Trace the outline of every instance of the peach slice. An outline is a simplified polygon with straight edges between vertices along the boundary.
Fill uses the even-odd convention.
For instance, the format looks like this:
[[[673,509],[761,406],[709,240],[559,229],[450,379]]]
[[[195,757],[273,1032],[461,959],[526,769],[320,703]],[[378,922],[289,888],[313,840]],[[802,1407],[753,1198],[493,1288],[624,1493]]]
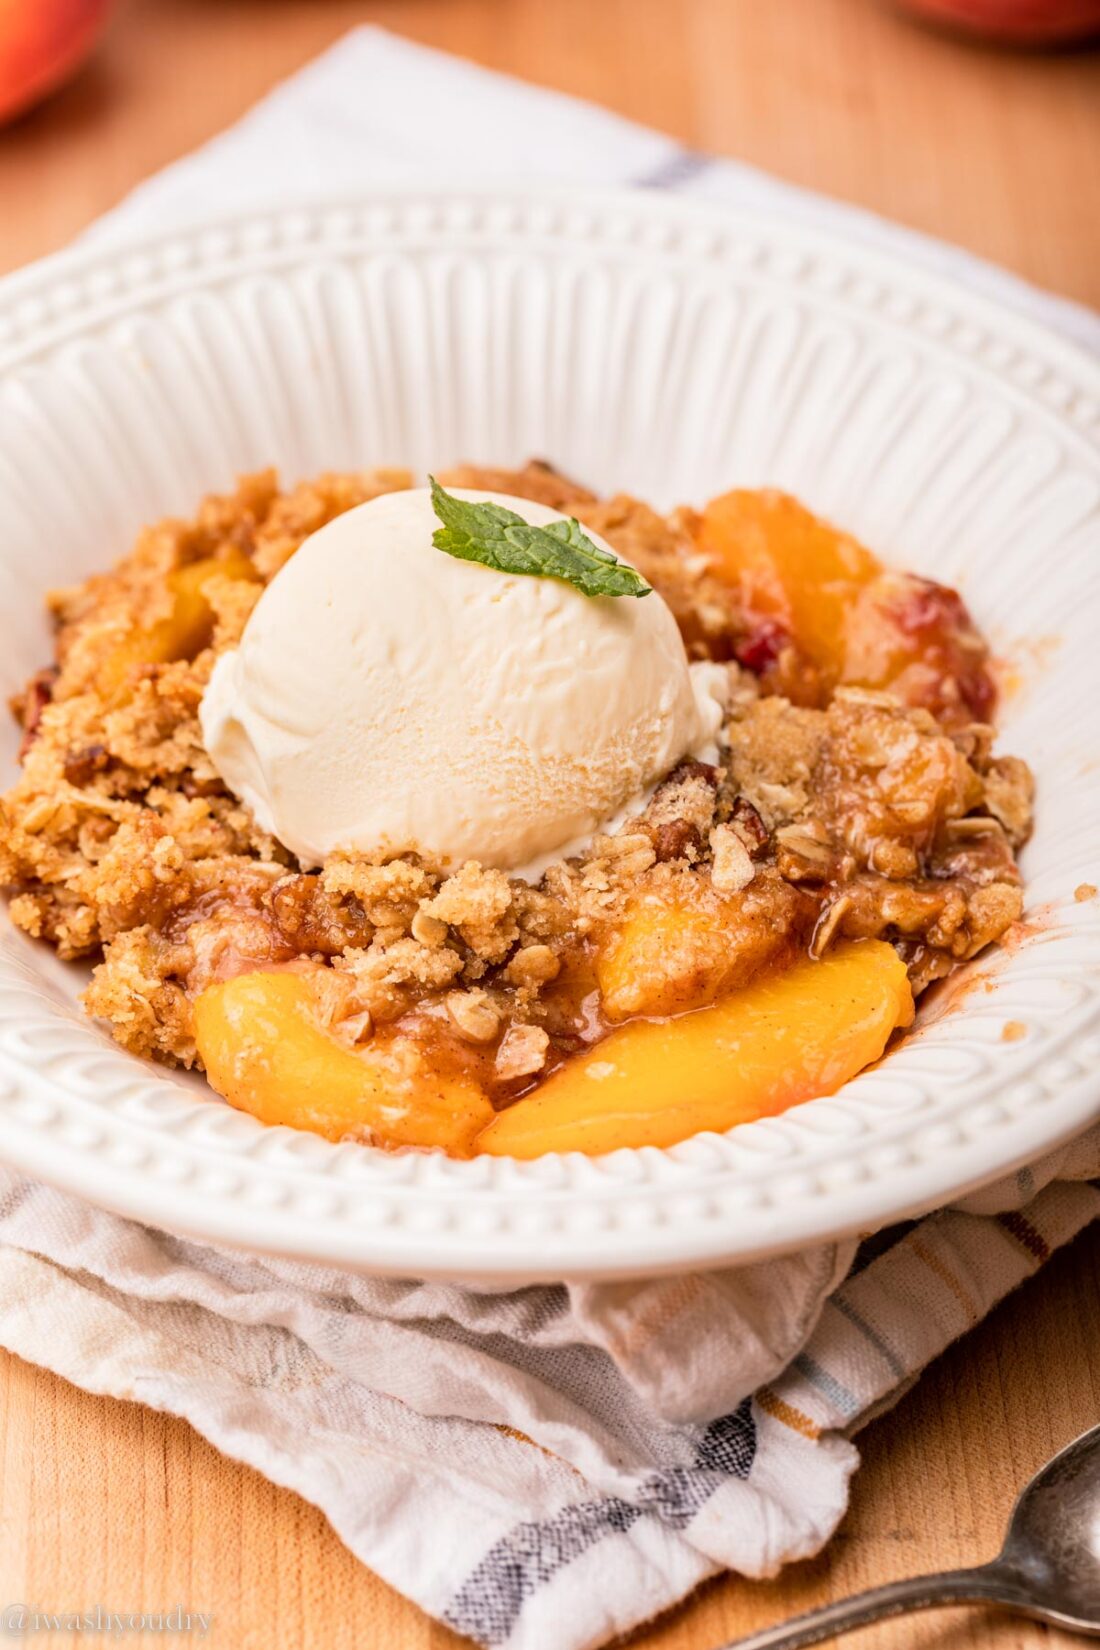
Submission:
[[[844,667],[846,617],[857,594],[883,570],[878,559],[855,540],[835,530],[788,496],[778,492],[735,490],[710,501],[702,515],[699,531],[701,545],[709,554],[716,573],[737,586],[748,612],[771,619],[783,631],[788,632],[808,658],[838,680]]]
[[[166,580],[173,599],[171,613],[145,629],[136,630],[119,642],[103,662],[100,674],[100,686],[106,693],[117,693],[125,687],[130,673],[135,667],[192,658],[210,643],[214,621],[213,612],[204,592],[207,582],[216,576],[255,581],[257,576],[251,562],[241,551],[234,549],[227,556],[203,558],[171,571]]]
[[[434,1072],[410,1037],[378,1037],[360,1051],[341,1044],[319,1021],[317,999],[307,975],[290,971],[255,971],[207,988],[196,999],[194,1010],[197,1047],[211,1085],[232,1104],[264,1122],[310,1130],[335,1140],[357,1131],[386,1146],[437,1147],[455,1156],[470,1156],[475,1139],[495,1115],[485,1094],[469,1079]]]
[[[704,1007],[720,996],[742,986],[790,947],[785,926],[776,922],[771,908],[759,900],[721,896],[708,891],[699,892],[686,879],[674,902],[649,894],[630,901],[623,920],[599,945],[596,955],[596,972],[605,1016],[614,1022],[638,1016],[669,1016]]]
[[[559,1070],[533,1094],[500,1113],[477,1140],[478,1152],[527,1159],[549,1152],[575,1150],[595,1155],[624,1147],[669,1146],[701,1130],[721,1131],[833,1091],[881,1055],[892,1032],[912,1020],[913,1002],[905,966],[892,947],[878,940],[843,943],[818,963],[805,959],[738,991],[712,1007],[672,1020],[631,1022]]]
[[[959,595],[944,585],[886,568],[871,551],[780,492],[735,490],[710,501],[699,520],[697,538],[715,573],[735,587],[753,627],[737,652],[741,662],[764,677],[789,642],[816,671],[824,694],[839,684],[891,690],[905,702],[962,719],[989,719],[996,698],[985,645]],[[772,684],[783,691],[798,689],[797,679]]]

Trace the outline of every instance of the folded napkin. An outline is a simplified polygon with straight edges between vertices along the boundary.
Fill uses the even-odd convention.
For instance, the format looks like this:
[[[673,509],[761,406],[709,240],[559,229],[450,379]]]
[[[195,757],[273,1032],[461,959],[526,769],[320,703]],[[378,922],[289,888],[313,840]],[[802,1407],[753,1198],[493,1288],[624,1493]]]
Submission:
[[[645,1282],[542,1286],[501,1293],[412,1281],[387,1281],[201,1246],[108,1214],[0,1170],[0,1344],[89,1390],[134,1399],[185,1417],[219,1448],[317,1503],[361,1560],[435,1616],[483,1644],[521,1650],[582,1650],[638,1625],[724,1566],[758,1577],[820,1549],[841,1519],[858,1456],[850,1435],[899,1396],[919,1370],[1100,1212],[1100,1127],[995,1187],[906,1228],[721,1273]],[[378,184],[533,179],[664,188],[834,224],[957,276],[1100,348],[1100,321],[947,248],[774,182],[741,166],[712,160],[594,109],[362,28],[272,95],[233,130],[146,184],[89,233],[103,241],[302,194],[363,192]]]
[[[182,1415],[219,1448],[319,1505],[349,1548],[392,1585],[462,1634],[510,1650],[583,1650],[657,1615],[721,1567],[759,1578],[820,1549],[842,1518],[858,1456],[850,1434],[904,1392],[918,1371],[1100,1212],[1100,1129],[978,1197],[863,1245],[846,1242],[728,1272],[645,1282],[539,1286],[502,1294],[422,1282],[364,1279],[340,1271],[216,1250],[129,1222],[0,1171],[0,1344],[86,1388]]]

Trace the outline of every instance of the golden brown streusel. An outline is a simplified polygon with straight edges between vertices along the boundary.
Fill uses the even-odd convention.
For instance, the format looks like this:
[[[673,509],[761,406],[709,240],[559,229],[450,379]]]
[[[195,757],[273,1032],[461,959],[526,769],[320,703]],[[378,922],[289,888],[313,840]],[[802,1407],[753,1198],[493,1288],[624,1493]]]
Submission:
[[[635,562],[671,605],[691,654],[728,664],[730,713],[718,765],[687,761],[665,778],[642,813],[530,885],[472,861],[450,872],[416,858],[338,854],[307,874],[223,786],[202,745],[197,711],[217,655],[237,643],[259,594],[307,536],[343,510],[412,482],[402,470],[327,476],[281,493],[273,471],[243,478],[234,493],[205,500],[194,520],[152,526],[115,569],[49,598],[57,626],[56,664],[38,674],[13,704],[25,737],[22,776],[0,803],[0,882],[11,890],[11,920],[67,957],[98,958],[85,1003],[129,1050],[185,1065],[196,1063],[192,1002],[203,987],[253,968],[323,965],[325,1022],[350,1045],[403,1018],[455,1051],[499,1102],[513,1097],[621,1018],[691,1008],[805,948],[819,956],[840,936],[884,936],[902,953],[917,991],[1001,934],[1022,910],[1014,853],[1030,831],[1031,775],[1019,759],[992,756],[992,729],[958,715],[950,727],[888,693],[845,687],[826,693],[811,664],[788,645],[755,674],[736,662],[759,649],[761,624],[699,546],[695,511],[662,515],[628,496],[602,500],[540,462],[514,473],[463,466],[442,474],[445,484],[502,491],[568,510]],[[664,932],[634,952],[629,977],[608,967],[626,923],[641,907],[687,913],[673,944]]]

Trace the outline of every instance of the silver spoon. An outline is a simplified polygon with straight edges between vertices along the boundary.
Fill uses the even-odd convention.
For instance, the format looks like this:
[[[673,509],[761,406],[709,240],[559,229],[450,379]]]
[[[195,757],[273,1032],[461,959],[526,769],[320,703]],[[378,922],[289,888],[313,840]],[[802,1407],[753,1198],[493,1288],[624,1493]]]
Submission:
[[[1100,1637],[1100,1429],[1098,1425],[1067,1446],[1036,1474],[1017,1498],[1001,1555],[985,1565],[910,1578],[869,1590],[725,1646],[723,1650],[796,1650],[888,1617],[945,1605],[980,1604],[1004,1606],[1032,1618],[1089,1636]]]

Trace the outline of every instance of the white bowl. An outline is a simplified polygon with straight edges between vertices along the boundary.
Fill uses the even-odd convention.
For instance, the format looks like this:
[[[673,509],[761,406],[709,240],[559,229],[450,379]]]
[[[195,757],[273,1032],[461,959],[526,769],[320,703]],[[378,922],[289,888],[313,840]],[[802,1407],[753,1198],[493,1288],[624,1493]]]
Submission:
[[[0,922],[0,1154],[26,1171],[149,1222],[208,1239],[383,1272],[503,1280],[641,1273],[742,1260],[880,1225],[990,1180],[1053,1146],[1100,1115],[1100,904],[1073,899],[1078,884],[1100,881],[1100,372],[1069,345],[963,289],[819,232],[655,198],[514,195],[380,199],[266,215],[151,241],[129,252],[79,251],[0,284],[0,689],[9,690],[50,656],[41,594],[113,559],[145,520],[183,511],[245,469],[276,462],[289,477],[364,464],[442,465],[463,457],[503,464],[543,454],[601,488],[634,490],[657,503],[701,499],[735,484],[785,486],[896,562],[956,584],[1022,679],[1004,707],[1002,748],[1029,758],[1039,777],[1038,829],[1024,857],[1032,919],[1011,947],[978,962],[981,988],[959,993],[878,1069],[782,1116],[660,1150],[459,1163],[428,1155],[392,1156],[254,1122],[190,1080],[125,1055],[75,1005],[85,975]],[[1002,1037],[1008,1020],[1027,1026],[1020,1041]]]

